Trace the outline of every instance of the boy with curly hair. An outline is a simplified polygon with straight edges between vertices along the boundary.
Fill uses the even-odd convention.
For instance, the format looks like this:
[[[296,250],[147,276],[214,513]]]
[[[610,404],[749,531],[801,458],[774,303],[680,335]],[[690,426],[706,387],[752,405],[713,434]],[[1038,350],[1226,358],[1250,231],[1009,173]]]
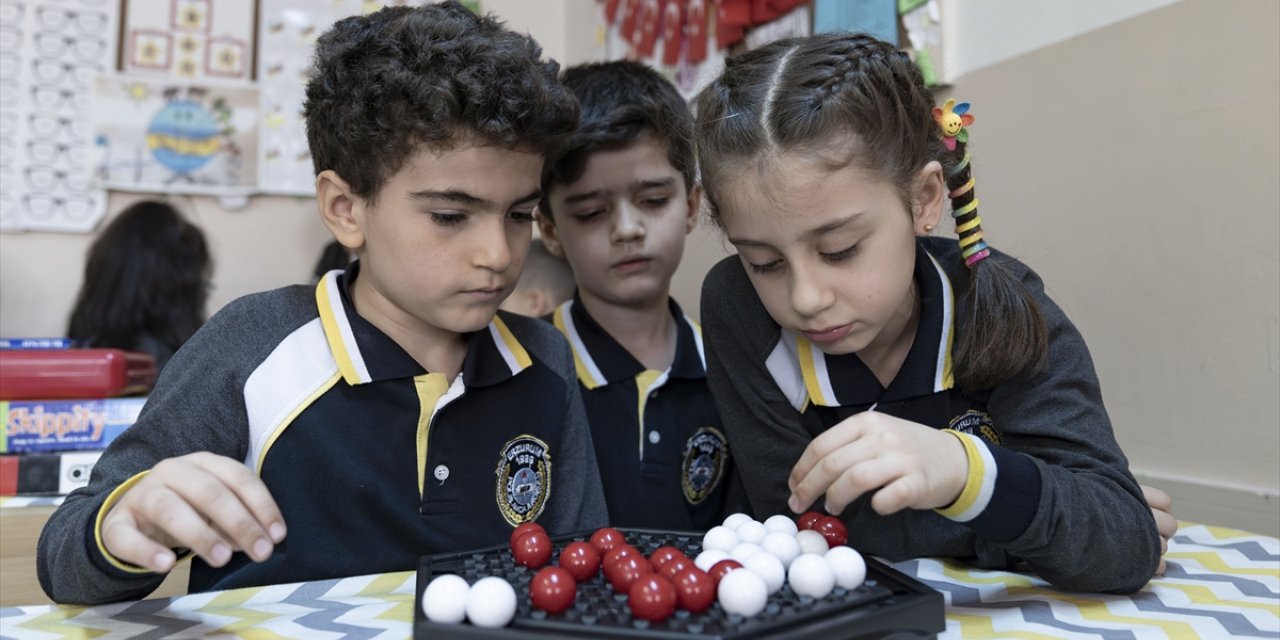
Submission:
[[[92,603],[141,597],[153,590],[186,552],[194,555],[189,589],[201,591],[411,569],[423,554],[501,544],[520,523],[537,520],[553,533],[592,528],[606,521],[601,486],[569,349],[556,330],[535,320],[496,312],[518,279],[529,245],[544,155],[577,125],[577,107],[534,41],[451,2],[414,8],[398,7],[340,21],[319,40],[304,107],[321,218],[339,242],[358,255],[349,269],[327,273],[316,287],[295,286],[240,298],[215,315],[171,360],[136,424],[104,453],[88,486],[71,494],[46,525],[40,540],[38,568],[42,588],[58,603]]]

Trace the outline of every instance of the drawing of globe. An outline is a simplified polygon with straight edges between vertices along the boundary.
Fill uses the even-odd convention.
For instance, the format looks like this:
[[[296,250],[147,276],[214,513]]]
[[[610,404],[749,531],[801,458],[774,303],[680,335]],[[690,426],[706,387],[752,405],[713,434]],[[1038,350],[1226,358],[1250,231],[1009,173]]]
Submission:
[[[187,174],[199,169],[212,159],[221,146],[220,130],[212,115],[201,104],[188,100],[175,100],[170,102],[155,115],[147,128],[147,144],[156,160],[166,167],[178,173]]]

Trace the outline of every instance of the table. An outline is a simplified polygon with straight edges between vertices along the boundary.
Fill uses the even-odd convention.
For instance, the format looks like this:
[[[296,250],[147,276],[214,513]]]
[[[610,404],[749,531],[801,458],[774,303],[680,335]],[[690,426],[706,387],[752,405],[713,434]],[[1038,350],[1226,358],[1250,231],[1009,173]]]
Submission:
[[[1280,637],[1280,539],[1229,529],[1183,522],[1167,553],[1168,572],[1131,597],[1060,592],[1031,574],[973,569],[955,561],[927,558],[898,562],[895,567],[942,592],[947,602],[947,627],[941,638],[1163,638]],[[409,638],[412,633],[415,573],[410,571],[303,583],[250,588],[88,607],[54,605],[0,608],[0,638],[95,638],[102,640],[140,636],[151,638],[229,637],[260,638]]]

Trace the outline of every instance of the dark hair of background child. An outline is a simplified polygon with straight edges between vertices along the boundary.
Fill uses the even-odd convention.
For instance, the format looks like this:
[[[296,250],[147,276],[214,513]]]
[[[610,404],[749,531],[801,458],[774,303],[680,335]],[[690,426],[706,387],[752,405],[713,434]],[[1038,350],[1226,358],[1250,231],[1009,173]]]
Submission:
[[[156,201],[143,201],[128,207],[104,228],[89,249],[83,282],[70,317],[67,335],[89,347],[122,349],[151,353],[161,368],[173,353],[204,323],[212,263],[203,233],[168,204]]]
[[[324,246],[313,270],[314,281],[318,281],[327,273],[332,270],[345,270],[350,264],[352,257],[348,249],[337,240],[332,240]]]
[[[581,178],[591,153],[623,149],[633,144],[641,135],[648,133],[665,146],[669,163],[683,176],[687,190],[692,188],[696,177],[696,163],[693,142],[693,120],[688,106],[672,84],[650,67],[630,60],[574,66],[564,72],[562,82],[578,99],[583,112],[578,130],[547,160],[543,173],[544,198],[538,207],[545,215],[553,215],[546,193],[552,185],[568,185]]]
[[[340,20],[318,40],[304,108],[307,135],[316,173],[331,169],[346,181],[356,195],[373,203],[383,184],[421,147],[443,150],[469,144],[492,145],[545,155],[578,125],[577,104],[557,79],[559,63],[540,60],[541,48],[531,37],[506,31],[497,19],[478,16],[458,3],[451,1],[423,7],[389,7],[370,15]]]
[[[722,176],[730,172],[755,172],[767,166],[758,161],[784,153],[800,153],[826,160],[832,171],[852,163],[894,184],[910,212],[910,190],[916,175],[930,160],[939,160],[946,174],[961,161],[959,154],[947,152],[932,114],[935,99],[909,55],[869,35],[836,33],[797,39],[784,39],[742,54],[717,81],[705,88],[696,99],[698,145],[703,185],[712,219],[720,224],[718,204],[723,196]],[[959,335],[955,365],[957,381],[967,389],[988,389],[1024,371],[1041,371],[1047,356],[1047,331],[1040,309],[1023,284],[993,256],[974,265],[966,294],[975,300],[970,317],[960,320],[968,328]]]

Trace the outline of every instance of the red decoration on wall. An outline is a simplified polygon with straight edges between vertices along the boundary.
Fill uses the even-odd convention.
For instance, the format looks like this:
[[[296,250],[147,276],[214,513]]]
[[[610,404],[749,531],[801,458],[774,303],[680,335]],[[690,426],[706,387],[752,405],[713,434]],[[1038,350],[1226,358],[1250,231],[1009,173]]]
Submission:
[[[687,44],[685,52],[685,61],[691,64],[698,64],[707,58],[708,27],[707,0],[688,0],[688,4],[685,14],[684,36]]]
[[[647,58],[653,55],[660,32],[660,27],[662,19],[662,3],[657,0],[643,0],[637,28],[632,41],[635,45],[637,55],[643,58]]]
[[[664,65],[675,65],[679,62],[683,41],[683,31],[685,7],[686,0],[668,0],[663,8],[662,29],[663,53],[662,59]]]

